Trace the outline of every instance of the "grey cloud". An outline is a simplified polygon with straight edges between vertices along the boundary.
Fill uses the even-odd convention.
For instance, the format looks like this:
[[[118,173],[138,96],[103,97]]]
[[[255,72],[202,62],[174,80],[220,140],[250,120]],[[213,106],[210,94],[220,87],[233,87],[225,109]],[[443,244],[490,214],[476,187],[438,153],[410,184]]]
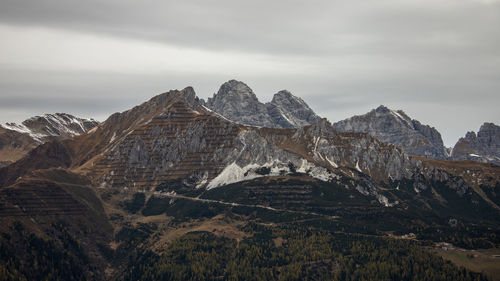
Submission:
[[[88,116],[97,116],[101,119],[115,111],[124,110],[143,101],[160,92],[192,85],[201,97],[206,97],[215,92],[220,84],[234,78],[245,81],[263,101],[270,100],[273,93],[285,88],[302,97],[320,114],[334,121],[365,112],[381,104],[406,110],[413,117],[436,127],[442,132],[448,145],[469,130],[476,130],[483,121],[500,122],[500,114],[497,108],[500,103],[500,37],[497,30],[500,25],[500,2],[484,3],[478,0],[452,0],[302,1],[242,1],[228,0],[164,1],[96,0],[80,1],[58,0],[0,0],[0,24],[52,29],[62,29],[74,32],[129,40],[134,39],[159,44],[209,50],[223,54],[227,51],[255,54],[268,54],[274,57],[295,57],[318,66],[316,73],[282,75],[240,74],[236,64],[232,73],[190,75],[173,72],[149,75],[94,72],[50,71],[26,67],[17,69],[0,63],[0,118],[8,122],[13,114],[8,110],[17,107],[19,112],[50,111],[70,111]]]
[[[320,54],[334,54],[342,51],[351,53],[423,52],[443,47],[449,50],[467,50],[467,46],[494,51],[500,40],[496,34],[496,26],[500,25],[500,2],[486,6],[478,1],[446,1],[442,4],[422,1],[317,1],[232,1],[228,0],[206,1],[83,1],[49,0],[32,1],[22,0],[3,0],[1,4],[0,19],[3,23],[52,27],[150,40],[171,44],[216,50],[235,50],[252,52],[287,53],[306,54],[312,56]],[[444,38],[453,41],[447,44],[431,41]]]
[[[133,75],[104,73],[13,70],[6,72],[0,71],[0,120],[4,122],[13,121],[18,122],[33,115],[61,111],[85,117],[92,117],[102,121],[114,112],[126,110],[147,100],[154,95],[173,89],[181,89],[190,84],[201,98],[207,98],[217,91],[221,83],[233,78],[245,81],[263,102],[271,100],[273,94],[282,89],[287,89],[300,96],[320,115],[326,117],[333,122],[355,115],[363,114],[381,104],[397,109],[403,109],[414,118],[438,128],[442,133],[446,144],[451,145],[468,130],[477,130],[482,122],[489,121],[499,123],[497,94],[479,87],[467,88],[467,81],[458,81],[452,86],[447,85],[445,80],[431,88],[429,81],[413,81],[409,78],[389,83],[385,80],[365,82],[359,81],[331,81],[308,79],[301,79],[301,77],[220,76],[202,75],[194,76],[171,73],[165,73],[161,75]],[[483,86],[487,88],[500,86],[496,84]],[[469,94],[474,89],[474,96]],[[10,109],[15,109],[15,115]]]

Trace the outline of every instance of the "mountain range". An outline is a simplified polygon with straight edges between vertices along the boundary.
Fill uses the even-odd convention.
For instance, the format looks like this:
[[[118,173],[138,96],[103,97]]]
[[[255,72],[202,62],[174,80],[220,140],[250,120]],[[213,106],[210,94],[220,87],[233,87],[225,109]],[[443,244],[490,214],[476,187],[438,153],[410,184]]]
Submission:
[[[394,111],[382,106],[366,114],[332,124],[316,115],[303,100],[286,91],[279,91],[269,103],[262,104],[246,84],[232,80],[223,84],[217,94],[205,101],[198,98],[192,87],[166,92],[124,112],[115,113],[102,123],[69,117],[70,122],[58,122],[61,126],[47,126],[53,118],[36,126],[26,120],[22,126],[10,124],[3,127],[5,132],[15,131],[40,143],[22,157],[0,169],[0,259],[6,265],[0,269],[13,275],[39,280],[42,271],[64,279],[134,280],[167,279],[232,279],[266,275],[270,279],[288,279],[286,274],[295,274],[296,279],[338,279],[353,273],[370,259],[354,249],[365,247],[374,253],[376,248],[407,249],[397,260],[381,255],[380,259],[394,264],[393,270],[404,267],[397,262],[422,258],[422,247],[437,242],[451,242],[467,248],[500,246],[500,166],[468,160],[451,162],[438,131],[409,118],[403,111]],[[456,146],[451,155],[494,155],[498,150],[498,125],[484,125],[477,135],[470,133]],[[459,269],[442,263],[432,255],[422,260],[422,279],[440,280],[424,274],[459,274]],[[298,255],[299,250],[287,252],[296,243],[305,243],[311,247],[309,252]],[[64,256],[65,264],[45,262],[45,256]],[[41,265],[48,267],[33,273],[28,265]],[[37,260],[23,253],[38,252]],[[204,253],[192,256],[197,250]]]
[[[500,126],[490,123],[484,123],[479,130],[477,135],[471,131],[458,141],[454,147],[450,148],[445,147],[440,133],[435,128],[428,125],[421,124],[418,120],[412,119],[402,110],[394,110],[382,105],[363,115],[355,116],[333,123],[334,129],[341,132],[356,132],[367,133],[383,142],[394,144],[409,154],[428,158],[448,160],[470,160],[479,162],[500,164]],[[301,98],[295,96],[286,90],[280,91],[274,95],[270,103],[261,103],[251,89],[245,83],[234,80],[230,80],[222,85],[217,93],[206,101],[200,98],[199,103],[206,108],[232,121],[247,125],[274,128],[299,128],[316,122],[321,119]],[[38,145],[52,139],[57,139],[69,138],[85,132],[96,126],[98,122],[92,119],[85,119],[62,113],[31,117],[20,124],[6,123],[0,126],[0,166],[16,161]]]
[[[445,147],[444,147],[441,135],[436,129],[427,125],[422,125],[419,121],[411,119],[402,110],[394,111],[384,106],[380,106],[364,115],[352,117],[335,123],[333,127],[339,131],[365,132],[384,142],[395,144],[400,147],[406,152],[410,154],[439,159],[445,159],[449,156]]]
[[[451,158],[455,160],[472,160],[487,163],[495,163],[500,166],[500,126],[490,123],[484,123],[480,128],[477,135],[473,132],[469,132],[457,142],[452,151]]]
[[[466,137],[459,140],[455,146],[458,149],[445,147],[441,135],[435,128],[428,125],[421,124],[418,120],[412,119],[402,110],[393,110],[382,105],[363,115],[356,116],[334,123],[333,128],[338,131],[345,132],[356,132],[367,133],[383,142],[394,144],[409,154],[435,159],[452,160],[471,160],[486,163],[494,163],[499,164],[500,151],[498,147],[500,135],[498,126],[492,123],[486,123],[480,128],[477,138],[473,132],[469,132]],[[217,93],[206,101],[200,100],[201,104],[213,111],[235,122],[248,125],[275,128],[299,128],[316,122],[321,119],[302,99],[293,95],[288,91],[283,90],[275,94],[271,102],[261,103],[251,89],[245,83],[234,80],[230,80],[222,85]]]
[[[99,123],[92,119],[79,118],[65,113],[56,113],[54,114],[46,114],[42,116],[37,116],[27,119],[20,124],[10,123],[0,124],[0,166],[14,162],[20,159],[37,146],[50,140],[69,138],[79,135],[88,131]]]
[[[461,138],[453,148],[446,148],[443,143],[440,133],[433,127],[421,124],[419,121],[412,119],[401,110],[396,111],[380,105],[379,107],[363,115],[355,116],[332,124],[337,131],[365,132],[384,142],[395,144],[406,152],[410,154],[436,159],[457,160],[471,160],[486,163],[491,163],[500,164],[500,151],[499,147],[500,133],[500,127],[492,123],[484,123],[481,127],[477,135],[473,132],[468,132],[465,138]]]

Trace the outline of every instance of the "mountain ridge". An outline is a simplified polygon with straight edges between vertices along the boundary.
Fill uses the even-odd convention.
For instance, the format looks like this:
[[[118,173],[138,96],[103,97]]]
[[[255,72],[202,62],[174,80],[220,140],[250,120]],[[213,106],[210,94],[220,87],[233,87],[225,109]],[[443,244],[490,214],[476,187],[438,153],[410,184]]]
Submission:
[[[477,134],[472,131],[468,132],[464,137],[459,139],[452,150],[451,157],[455,160],[471,160],[486,163],[492,163],[500,165],[500,126],[496,125],[493,123],[485,122],[480,128]]]
[[[24,120],[21,124],[11,123],[0,124],[0,163],[8,164],[16,161],[20,159],[30,151],[39,145],[51,140],[69,138],[79,135],[88,131],[97,126],[98,122],[93,119],[80,118],[66,113],[55,113],[53,114],[46,114],[39,116],[35,116]]]
[[[452,175],[442,169],[426,167],[426,162],[408,155],[394,145],[384,143],[365,133],[339,132],[324,118],[310,125],[296,129],[266,128],[248,126],[227,119],[205,108],[190,86],[180,91],[176,90],[158,95],[140,105],[121,113],[116,113],[87,133],[61,142],[48,143],[33,151],[28,159],[0,170],[0,179],[4,179],[3,184],[10,184],[34,163],[38,163],[30,169],[48,168],[62,166],[91,177],[97,186],[124,187],[135,190],[143,188],[149,189],[164,182],[180,182],[184,189],[195,191],[264,176],[260,172],[265,170],[269,176],[299,172],[326,181],[339,180],[338,176],[361,178],[358,173],[367,175],[366,187],[356,187],[361,193],[375,197],[382,204],[388,206],[399,200],[392,194],[387,194],[377,186],[391,181],[414,180],[422,175],[413,185],[417,193],[428,188],[432,181],[448,181],[460,194],[476,183],[472,180],[455,182]],[[35,161],[44,155],[52,155],[52,162]]]
[[[453,160],[469,160],[500,165],[500,127],[492,123],[485,122],[481,127],[477,135],[472,131],[467,133],[466,136],[458,140],[454,147],[450,148],[445,147],[442,140],[441,135],[437,129],[428,125],[424,125],[417,120],[410,118],[403,110],[394,110],[382,105],[362,115],[357,115],[337,122],[332,125],[338,130],[342,131],[361,132],[368,133],[373,136],[384,142],[391,143],[402,148],[407,153],[432,159]]]
[[[368,133],[384,142],[392,143],[402,148],[408,153],[421,156],[440,159],[445,159],[448,157],[440,133],[433,127],[421,124],[419,121],[412,119],[401,110],[395,111],[382,105],[374,109],[363,115],[357,115],[338,122],[334,123],[334,127],[340,131],[351,131]]]
[[[114,114],[87,132],[71,138],[50,140],[38,146],[21,159],[0,169],[0,256],[14,260],[5,271],[11,275],[43,280],[44,273],[66,279],[125,280],[169,279],[175,273],[180,281],[197,276],[201,279],[231,278],[237,275],[246,281],[260,274],[272,273],[268,280],[287,279],[289,271],[299,279],[316,280],[350,272],[339,268],[356,268],[353,264],[365,265],[367,254],[374,255],[374,262],[400,261],[401,255],[387,256],[413,249],[395,269],[421,258],[417,265],[436,276],[460,276],[466,272],[447,263],[447,267],[427,260],[443,261],[427,250],[434,242],[451,241],[466,248],[493,247],[499,244],[500,166],[469,161],[435,160],[408,154],[393,144],[385,143],[366,133],[337,131],[325,118],[298,128],[273,128],[247,125],[229,119],[205,107],[191,86],[160,94],[128,110]],[[63,264],[50,262],[52,256],[62,257]],[[199,266],[182,269],[186,261]],[[22,266],[31,262],[35,270]],[[228,260],[232,257],[238,257],[233,265]],[[203,275],[198,274],[204,267],[209,268]],[[221,265],[215,273],[212,265]],[[257,264],[251,263],[261,254]],[[355,262],[344,257],[360,259]]]
[[[203,105],[229,119],[243,124],[256,126],[284,128],[296,128],[310,124],[320,119],[305,102],[300,98],[295,96],[286,90],[282,90],[275,94],[270,102],[265,103],[261,103],[250,87],[241,81],[231,80],[221,85],[219,91],[206,101],[200,100]]]

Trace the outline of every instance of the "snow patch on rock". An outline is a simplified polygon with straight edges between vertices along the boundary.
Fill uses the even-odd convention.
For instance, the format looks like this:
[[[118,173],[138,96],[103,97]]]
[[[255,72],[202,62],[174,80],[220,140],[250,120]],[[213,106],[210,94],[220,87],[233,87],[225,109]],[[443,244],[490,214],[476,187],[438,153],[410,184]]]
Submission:
[[[206,189],[211,189],[217,187],[242,181],[268,176],[273,176],[286,175],[292,173],[289,164],[277,160],[276,160],[260,165],[254,163],[241,167],[234,162],[225,167],[222,172],[209,182]],[[303,159],[299,167],[295,168],[295,172],[307,174],[312,177],[326,182],[340,177],[327,169],[316,165]],[[263,168],[268,169],[268,173],[259,172],[258,170]]]
[[[250,176],[248,174],[245,176],[247,169],[250,165],[246,166],[243,168],[238,165],[234,162],[224,168],[224,170],[208,184],[207,188],[208,190],[217,187],[245,180],[247,180],[259,177],[258,175],[254,175]]]

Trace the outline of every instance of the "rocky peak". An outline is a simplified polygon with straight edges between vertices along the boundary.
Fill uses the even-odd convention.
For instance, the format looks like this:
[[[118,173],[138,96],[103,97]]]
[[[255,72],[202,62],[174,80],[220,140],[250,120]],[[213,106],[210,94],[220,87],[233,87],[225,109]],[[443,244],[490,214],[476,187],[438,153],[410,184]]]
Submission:
[[[194,90],[190,85],[189,87],[187,87],[180,92],[182,99],[186,101],[189,104],[193,106],[198,106],[199,102],[199,100]]]
[[[472,131],[467,133],[464,138],[461,138],[456,144],[452,153],[452,158],[455,160],[472,160],[487,163],[491,163],[500,164],[500,126],[498,126],[493,123],[484,123],[480,128],[477,134]]]
[[[54,114],[47,114],[40,116],[35,116],[25,120],[21,124],[9,123],[2,125],[5,129],[29,135],[37,142],[42,143],[50,139],[57,138],[66,138],[75,136],[84,133],[98,125],[98,122],[92,119],[79,118],[69,114],[63,113],[56,113]]]
[[[92,119],[79,118],[69,114],[63,113],[57,113],[53,114],[47,114],[40,116],[35,116],[25,120],[21,124],[11,123],[0,125],[0,162],[8,163],[16,161],[20,159],[37,146],[50,140],[70,138],[85,133],[98,125],[98,122]]]
[[[175,90],[156,96],[149,101],[124,112],[115,114],[91,132],[70,140],[48,143],[39,147],[20,162],[0,170],[0,184],[10,184],[30,170],[54,167],[70,167],[86,175],[98,186],[137,191],[142,190],[154,195],[158,192],[197,192],[231,183],[269,175],[273,176],[300,173],[358,191],[364,195],[373,197],[386,207],[396,204],[397,197],[386,198],[376,184],[383,184],[385,191],[389,183],[400,180],[404,182],[415,181],[410,187],[418,193],[428,187],[427,179],[435,179],[441,182],[450,180],[449,185],[463,195],[467,187],[462,181],[451,179],[450,175],[436,169],[424,171],[424,161],[409,156],[393,145],[384,143],[366,134],[337,132],[326,119],[320,119],[311,125],[295,129],[274,129],[246,126],[232,122],[200,106],[194,108],[188,101],[197,102],[191,87],[180,91]],[[416,129],[404,132],[402,123],[398,126],[389,127],[396,133],[392,136],[411,139],[421,137]],[[376,117],[369,128],[377,128],[380,123]],[[345,185],[347,178],[352,180],[350,185]]]
[[[491,123],[485,122],[480,128],[478,135],[479,138],[486,138],[490,137],[492,139],[498,138],[498,137],[500,133],[500,126],[498,126],[493,123]]]
[[[283,90],[275,94],[271,102],[265,104],[260,102],[254,93],[245,83],[234,80],[230,80],[222,85],[217,93],[204,104],[210,109],[233,121],[248,125],[279,128],[297,128],[311,124],[320,119],[302,99],[292,95],[289,91]]]
[[[268,119],[267,110],[264,104],[260,103],[258,99],[251,89],[244,83],[236,80],[230,80],[222,85],[217,93],[205,103],[208,108],[233,121],[245,124],[257,126],[270,126],[271,124]]]
[[[382,113],[386,113],[390,112],[389,108],[385,107],[387,106],[381,105],[379,106],[375,109],[375,112]]]
[[[201,107],[201,103],[194,90],[192,87],[187,87],[182,90],[172,90],[155,96],[149,100],[133,108],[123,112],[112,114],[108,119],[101,123],[95,132],[92,133],[95,135],[100,135],[101,140],[103,143],[112,142],[121,138],[136,128],[141,126],[149,122],[157,116],[169,112],[175,112],[175,108],[171,109],[172,105],[178,102],[188,107],[193,111],[207,111]]]
[[[465,138],[471,140],[475,140],[476,138],[476,133],[474,131],[470,131],[466,133]]]
[[[217,93],[213,97],[208,99],[207,104],[211,105],[217,109],[221,109],[223,110],[238,103],[241,104],[246,104],[254,106],[259,103],[258,99],[251,89],[245,83],[238,81],[234,80],[230,80],[222,85]]]
[[[418,121],[412,119],[401,110],[395,111],[381,104],[380,106],[364,115],[356,116],[343,120],[333,124],[334,128],[340,131],[368,133],[373,136],[384,142],[391,143],[402,148],[406,153],[427,157],[441,159],[445,159],[447,155],[440,133],[435,128],[422,124]]]
[[[309,130],[309,134],[314,137],[333,137],[336,135],[336,131],[333,127],[331,123],[325,118],[321,118],[316,122],[310,125]]]
[[[271,102],[266,105],[271,116],[275,116],[276,123],[284,128],[296,128],[308,125],[320,120],[320,117],[316,115],[312,109],[300,98],[295,96],[285,89],[275,94]]]
[[[155,109],[158,107],[164,106],[170,103],[174,99],[179,99],[183,100],[192,106],[195,107],[199,106],[200,101],[196,94],[194,90],[191,86],[189,86],[181,90],[174,90],[160,94],[152,98],[148,101],[139,106],[145,109]]]
[[[295,96],[292,94],[287,90],[282,90],[275,94],[274,94],[273,98],[271,102],[272,104],[285,106],[294,105],[300,105],[309,108],[305,102],[300,98]]]
[[[54,114],[46,114],[42,116],[36,116],[28,119],[22,122],[22,124],[34,132],[40,134],[49,136],[62,137],[70,137],[84,133],[96,126],[98,122],[92,119],[88,119],[80,118],[64,113],[56,113]]]

